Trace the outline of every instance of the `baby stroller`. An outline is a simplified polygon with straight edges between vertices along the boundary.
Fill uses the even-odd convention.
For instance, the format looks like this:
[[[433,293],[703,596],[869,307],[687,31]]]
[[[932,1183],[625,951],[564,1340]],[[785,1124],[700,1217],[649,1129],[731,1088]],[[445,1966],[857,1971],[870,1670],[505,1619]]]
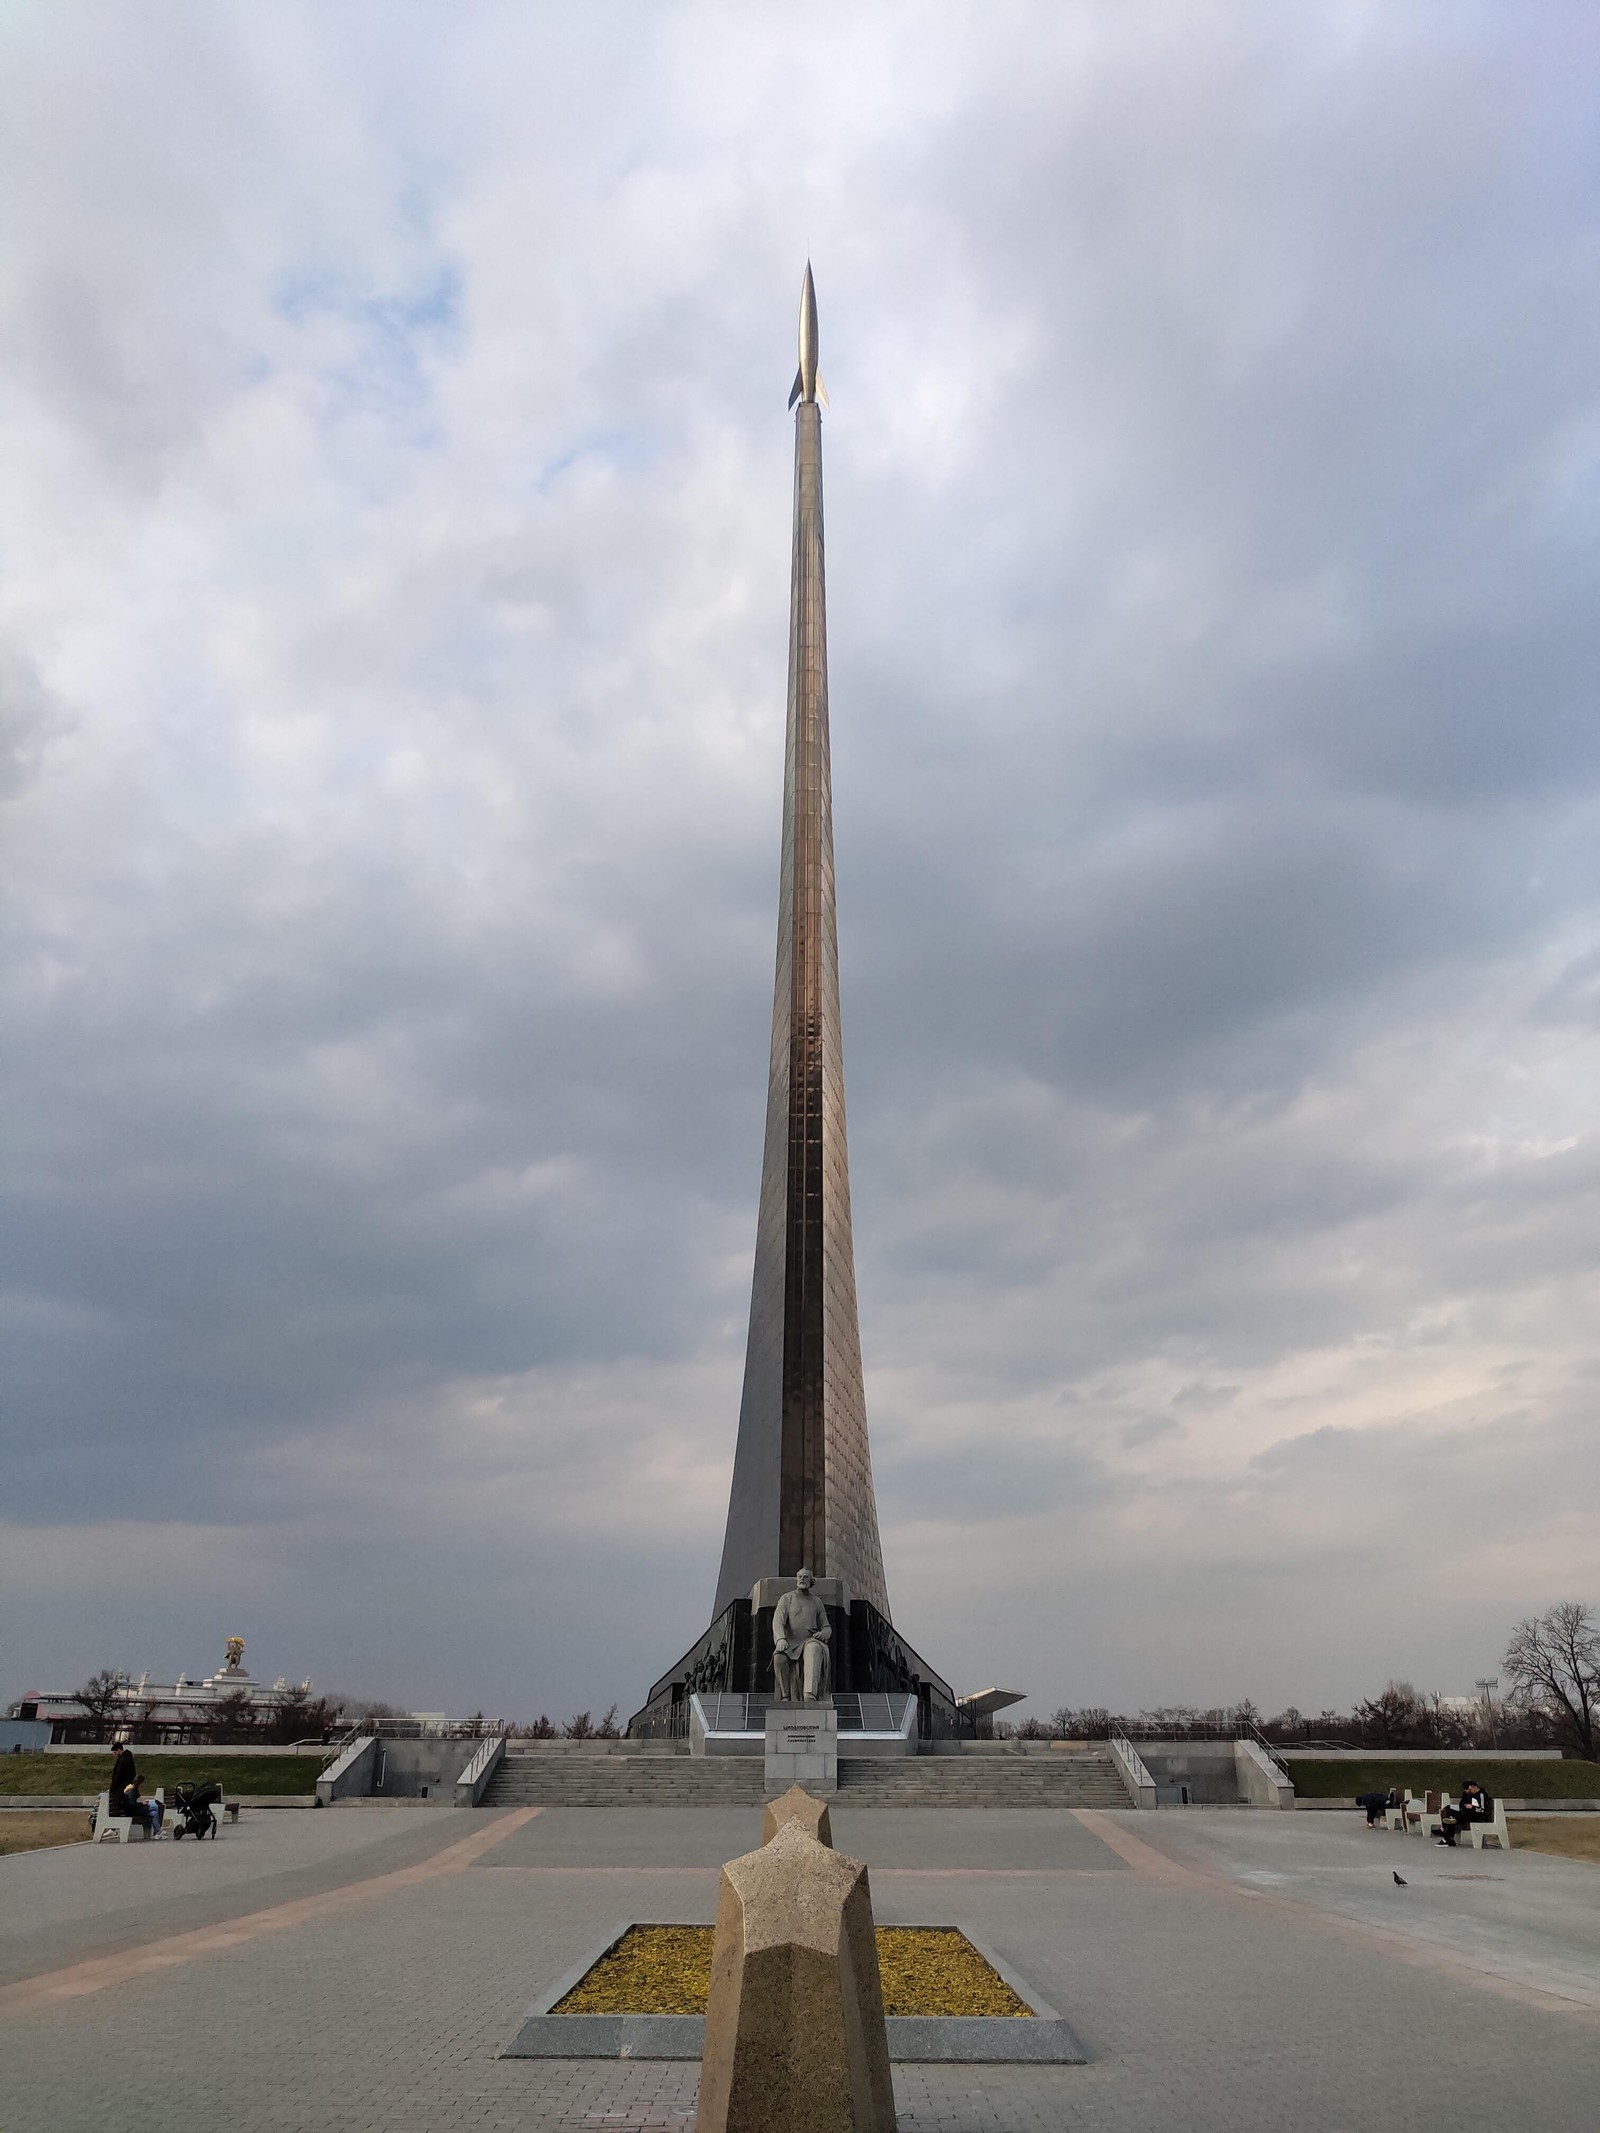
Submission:
[[[174,1790],[172,1811],[173,1821],[171,1833],[175,1841],[188,1834],[201,1841],[208,1835],[215,1839],[218,1827],[214,1806],[223,1799],[222,1787],[214,1781],[196,1781],[178,1786]]]

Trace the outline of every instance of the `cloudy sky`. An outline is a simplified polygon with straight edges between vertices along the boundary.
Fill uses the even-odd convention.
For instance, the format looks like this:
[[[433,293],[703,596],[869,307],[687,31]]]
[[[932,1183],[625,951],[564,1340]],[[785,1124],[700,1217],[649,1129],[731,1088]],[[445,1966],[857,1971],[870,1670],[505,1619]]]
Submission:
[[[5,721],[6,1623],[0,1693],[73,1685],[95,1667],[209,1669],[236,1631],[254,1669],[433,1709],[630,1709],[709,1616],[736,1425],[759,1168],[777,876],[797,283],[815,260],[825,369],[836,839],[861,1317],[889,1589],[899,1627],[963,1689],[998,1680],[1059,1702],[1341,1704],[1398,1674],[1451,1693],[1494,1669],[1510,1622],[1566,1593],[1597,1598],[1595,1407],[1600,1395],[1600,557],[1600,26],[1586,4],[628,6],[7,3],[0,24],[0,686]]]

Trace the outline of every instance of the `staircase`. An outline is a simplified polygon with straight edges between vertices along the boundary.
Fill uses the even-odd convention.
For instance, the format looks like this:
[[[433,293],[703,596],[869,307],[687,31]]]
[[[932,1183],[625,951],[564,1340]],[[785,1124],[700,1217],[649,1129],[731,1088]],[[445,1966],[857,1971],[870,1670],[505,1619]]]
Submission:
[[[679,1755],[613,1753],[589,1755],[523,1749],[509,1744],[486,1790],[482,1804],[493,1807],[532,1804],[619,1807],[651,1806],[698,1807],[760,1804],[764,1798],[762,1757],[690,1757],[686,1744]]]
[[[1074,1808],[1128,1806],[1129,1798],[1110,1755],[1089,1753],[917,1755],[901,1759],[840,1758],[837,1803],[844,1807]],[[686,1751],[629,1755],[626,1751],[592,1755],[510,1744],[484,1794],[483,1805],[494,1807],[527,1805],[707,1807],[760,1804],[764,1797],[764,1766],[760,1756],[692,1757]]]
[[[1060,1752],[1048,1755],[920,1755],[898,1760],[840,1760],[838,1802],[841,1807],[1050,1808],[1124,1808],[1131,1802],[1110,1755]]]

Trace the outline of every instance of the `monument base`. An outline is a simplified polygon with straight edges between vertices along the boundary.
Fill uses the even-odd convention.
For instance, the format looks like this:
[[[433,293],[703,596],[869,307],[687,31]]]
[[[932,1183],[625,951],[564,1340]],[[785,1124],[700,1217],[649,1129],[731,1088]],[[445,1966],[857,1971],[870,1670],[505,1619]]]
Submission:
[[[759,1579],[748,1599],[735,1599],[673,1668],[653,1684],[644,1707],[632,1715],[627,1730],[629,1738],[691,1739],[691,1698],[726,1696],[769,1697],[775,1692],[773,1618],[778,1599],[795,1586],[795,1578],[787,1575]],[[953,1689],[912,1649],[872,1603],[852,1596],[845,1581],[818,1576],[812,1588],[829,1613],[833,1694],[873,1696],[910,1694],[917,1704],[917,1741],[974,1738],[974,1720],[958,1703]]]
[[[812,1794],[832,1794],[838,1790],[838,1715],[831,1703],[787,1703],[768,1708],[765,1719],[765,1790],[770,1799],[796,1783]]]

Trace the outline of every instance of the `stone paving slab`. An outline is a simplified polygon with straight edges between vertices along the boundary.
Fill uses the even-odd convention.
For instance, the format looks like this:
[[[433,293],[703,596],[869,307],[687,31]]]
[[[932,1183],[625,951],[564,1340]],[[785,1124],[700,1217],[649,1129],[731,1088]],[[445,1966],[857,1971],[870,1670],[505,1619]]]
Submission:
[[[1124,1872],[1126,1864],[1072,1814],[1053,1809],[911,1809],[854,1811],[833,1801],[829,1810],[835,1848],[879,1871],[936,1865],[947,1871],[990,1869]],[[535,1867],[695,1866],[714,1869],[761,1844],[763,1809],[756,1806],[691,1809],[548,1807],[482,1861],[483,1870]]]
[[[1293,1902],[1362,1925],[1404,1934],[1415,1945],[1515,1982],[1600,2009],[1600,1868],[1529,1851],[1451,1850],[1425,1838],[1367,1828],[1363,1817],[1309,1823],[1284,1815],[1235,1816],[1180,1812],[1108,1817],[1179,1864],[1222,1875],[1246,1892]]]
[[[157,1935],[194,1929],[273,1903],[296,1899],[420,1861],[460,1838],[479,1817],[442,1807],[404,1812],[327,1810],[291,1816],[243,1813],[237,1825],[225,1825],[215,1841],[79,1846],[0,1857],[0,1986],[85,1957],[139,1944]]]
[[[950,1921],[982,1938],[1069,2015],[1092,2057],[1081,2067],[900,2066],[895,2091],[905,2133],[1141,2133],[1168,2124],[1178,2133],[1326,2133],[1593,2133],[1600,2080],[1600,2024],[1576,2005],[1404,1958],[1352,1916],[1249,1896],[1244,1873],[1289,1871],[1270,1831],[1275,1819],[1303,1834],[1312,1817],[1171,1815],[1161,1848],[1188,1846],[1192,1870],[1053,1871],[1031,1876],[1009,1869],[886,1870],[873,1895],[883,1924]],[[679,2129],[691,2123],[697,2071],[691,2063],[514,2061],[495,2056],[528,2004],[623,1914],[700,1923],[714,1915],[716,1871],[668,1862],[662,1870],[463,1869],[327,1910],[291,1931],[248,1937],[198,1961],[83,1997],[0,2015],[0,2126],[7,2133],[502,2133],[581,2128]],[[1593,1900],[1595,1868],[1542,1858],[1528,1864],[1569,1878],[1540,1914],[1554,1937],[1567,1906]],[[1163,1817],[1127,1815],[1111,1831],[1160,1834]],[[1238,1847],[1226,1872],[1200,1856],[1207,1843]],[[34,1903],[49,1914],[50,1875],[30,1879]],[[304,1868],[285,1858],[263,1901]],[[442,1813],[444,1839],[480,1818]],[[0,1861],[0,1909],[9,1913],[8,1861]],[[1520,1921],[1515,1889],[1504,1902],[1508,1926]]]
[[[879,1870],[911,1870],[935,1865],[947,1872],[989,1870],[1123,1873],[1126,1864],[1073,1813],[1045,1808],[872,1810],[858,1813],[846,1807],[835,1807],[832,1816],[835,1846]]]
[[[759,1804],[705,1808],[601,1807],[549,1805],[482,1861],[482,1871],[518,1868],[695,1868],[718,1874],[724,1862],[758,1847],[762,1841],[763,1807]]]

